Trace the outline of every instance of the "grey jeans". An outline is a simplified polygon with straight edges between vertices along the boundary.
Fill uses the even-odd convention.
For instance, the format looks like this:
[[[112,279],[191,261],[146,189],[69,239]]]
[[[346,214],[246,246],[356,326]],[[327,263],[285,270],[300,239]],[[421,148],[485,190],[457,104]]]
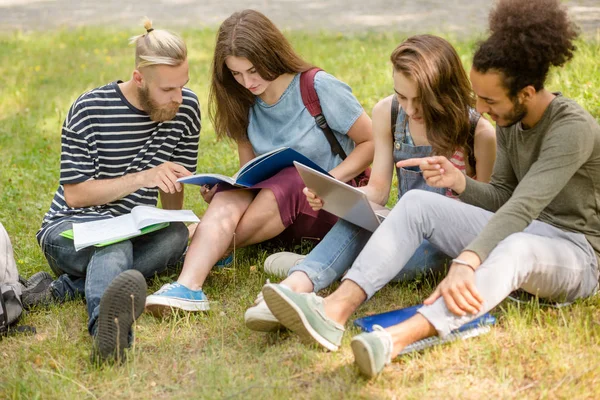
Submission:
[[[476,286],[484,299],[483,309],[477,315],[456,316],[448,310],[442,297],[430,306],[424,306],[418,310],[436,329],[442,336],[487,312],[497,305],[513,291],[520,288],[539,297],[562,301],[571,301],[594,294],[598,286],[598,262],[593,249],[583,234],[568,232],[536,220],[531,223],[523,232],[512,234],[497,245],[475,273]],[[369,298],[397,275],[425,238],[450,257],[456,257],[479,234],[494,213],[440,195],[419,190],[413,190],[404,195],[383,223],[375,232],[345,277],[358,284],[365,292]]]

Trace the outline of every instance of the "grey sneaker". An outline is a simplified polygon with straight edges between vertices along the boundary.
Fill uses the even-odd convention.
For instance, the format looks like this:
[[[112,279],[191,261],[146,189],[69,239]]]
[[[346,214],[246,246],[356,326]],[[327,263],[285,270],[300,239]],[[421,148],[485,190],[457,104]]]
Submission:
[[[354,337],[351,342],[351,347],[355,358],[355,362],[359,368],[360,372],[370,378],[377,376],[382,371],[385,366],[391,362],[391,353],[393,349],[393,340],[390,334],[378,325],[373,325],[373,332],[362,333]]]
[[[120,361],[124,360],[125,350],[130,347],[132,326],[135,321],[144,311],[147,287],[145,279],[138,270],[127,270],[118,275],[110,284],[101,298],[92,354],[92,362]]]
[[[345,328],[325,315],[323,304],[323,299],[313,293],[308,294],[304,293],[296,293],[282,285],[266,284],[263,288],[262,292],[267,305],[276,318],[287,328],[299,334],[302,340],[309,343],[315,342],[331,351],[336,351],[339,347]]]
[[[55,301],[51,285],[53,281],[52,275],[44,271],[40,271],[31,276],[29,279],[25,281],[24,288],[22,291],[21,300],[24,308],[28,309],[34,306],[41,305],[47,305]]]
[[[289,270],[293,267],[297,265],[304,260],[306,256],[290,252],[279,252],[273,254],[266,258],[264,265],[264,272],[280,277],[287,277]]]
[[[263,297],[262,290],[258,295],[253,306],[247,309],[244,316],[246,326],[251,330],[263,332],[272,332],[280,330],[284,327],[269,309]]]

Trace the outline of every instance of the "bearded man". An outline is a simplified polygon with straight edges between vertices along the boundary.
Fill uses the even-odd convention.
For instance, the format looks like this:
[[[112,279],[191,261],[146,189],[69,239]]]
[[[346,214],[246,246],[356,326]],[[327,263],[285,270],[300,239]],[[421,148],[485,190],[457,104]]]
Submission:
[[[146,294],[146,279],[180,260],[186,247],[189,234],[183,223],[172,223],[167,227],[145,235],[103,247],[89,247],[76,251],[72,241],[60,235],[77,223],[109,218],[129,213],[133,207],[140,205],[156,206],[159,195],[164,209],[182,209],[184,189],[177,179],[195,173],[200,129],[200,112],[197,96],[184,86],[189,82],[186,44],[179,36],[166,31],[153,29],[150,20],[143,23],[147,33],[131,39],[136,48],[135,61],[136,67],[130,80],[113,82],[83,94],[71,106],[62,128],[60,181],[49,210],[45,215],[37,239],[51,268],[59,277],[38,300],[43,301],[50,297],[58,300],[84,291],[89,316],[88,329],[94,340],[94,359],[102,361],[122,357],[124,349],[130,346],[132,323],[143,311]]]

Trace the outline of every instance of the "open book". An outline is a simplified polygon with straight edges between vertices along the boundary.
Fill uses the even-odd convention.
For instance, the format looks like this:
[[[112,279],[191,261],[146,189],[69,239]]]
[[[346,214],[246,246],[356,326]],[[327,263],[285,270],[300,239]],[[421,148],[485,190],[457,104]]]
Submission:
[[[417,351],[420,351],[432,346],[457,340],[462,338],[462,340],[488,333],[491,325],[495,324],[496,320],[491,314],[487,313],[478,318],[460,327],[444,337],[434,336],[420,340],[409,345],[402,350],[398,355],[402,355]],[[379,314],[360,318],[354,321],[354,325],[361,328],[363,331],[370,332],[373,330],[373,325],[378,325],[385,328],[398,324],[408,319],[416,314],[418,309],[423,305],[418,305]]]
[[[156,230],[157,229],[143,229],[154,225],[172,222],[199,222],[199,218],[190,210],[165,210],[154,207],[146,206],[137,206],[132,209],[131,213],[112,218],[81,223],[73,223],[73,234],[74,246],[77,251],[83,248],[101,243],[105,244],[114,243]],[[159,229],[165,227],[158,225]]]
[[[211,187],[216,184],[223,183],[238,187],[250,187],[267,179],[273,176],[286,167],[292,166],[294,161],[299,162],[327,175],[330,175],[324,170],[302,154],[288,147],[282,147],[256,157],[245,164],[231,177],[218,174],[198,174],[178,179],[178,182],[202,186],[207,185]]]

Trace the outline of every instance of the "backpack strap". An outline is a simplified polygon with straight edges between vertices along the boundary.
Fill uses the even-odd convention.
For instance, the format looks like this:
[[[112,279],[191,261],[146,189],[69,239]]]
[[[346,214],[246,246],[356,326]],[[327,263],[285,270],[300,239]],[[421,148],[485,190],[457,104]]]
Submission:
[[[300,80],[300,89],[303,102],[309,112],[314,118],[317,125],[324,133],[333,154],[338,155],[344,160],[347,156],[344,150],[328,125],[326,120],[323,114],[319,99],[314,84],[314,79],[317,72],[322,71],[320,68],[315,67],[301,73]]]
[[[0,290],[0,337],[6,335],[8,331],[9,324],[8,317],[8,313],[7,309],[1,289]]]
[[[468,162],[474,172],[476,169],[476,161],[474,153],[474,141],[475,133],[478,122],[481,116],[478,112],[470,112],[469,120],[470,124],[470,128],[469,133],[467,140],[468,150]]]
[[[396,130],[396,125],[399,112],[399,103],[396,95],[394,94],[392,98],[391,109],[391,130],[392,138],[395,139],[394,135]]]

